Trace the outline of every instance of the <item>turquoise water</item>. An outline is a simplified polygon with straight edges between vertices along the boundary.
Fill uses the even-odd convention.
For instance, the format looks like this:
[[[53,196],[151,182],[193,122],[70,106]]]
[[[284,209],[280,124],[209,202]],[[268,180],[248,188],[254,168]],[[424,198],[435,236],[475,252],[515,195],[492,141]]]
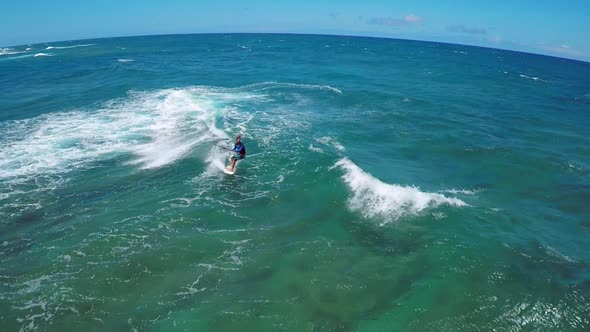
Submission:
[[[436,43],[348,37],[255,34],[216,34],[102,39],[33,45],[0,49],[0,331],[171,331],[555,331],[590,329],[590,116],[590,64],[523,53]],[[232,177],[222,173],[228,154],[223,150],[239,132],[249,152]]]

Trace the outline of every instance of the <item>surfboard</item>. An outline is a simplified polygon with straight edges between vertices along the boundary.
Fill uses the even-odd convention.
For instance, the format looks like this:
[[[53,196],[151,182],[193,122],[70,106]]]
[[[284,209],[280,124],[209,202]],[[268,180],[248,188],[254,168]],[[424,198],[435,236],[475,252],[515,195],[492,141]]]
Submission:
[[[232,158],[234,155],[233,151],[232,153],[231,151],[228,156],[228,160],[230,165],[226,166],[223,171],[224,171],[225,174],[234,175],[238,167],[238,163],[236,162],[235,166],[233,171],[230,171],[231,167],[231,164]]]
[[[235,170],[237,169],[237,165],[236,167],[235,166],[233,171],[230,171],[231,167],[232,166],[226,166],[224,169],[224,173],[226,174],[233,175],[235,174]]]

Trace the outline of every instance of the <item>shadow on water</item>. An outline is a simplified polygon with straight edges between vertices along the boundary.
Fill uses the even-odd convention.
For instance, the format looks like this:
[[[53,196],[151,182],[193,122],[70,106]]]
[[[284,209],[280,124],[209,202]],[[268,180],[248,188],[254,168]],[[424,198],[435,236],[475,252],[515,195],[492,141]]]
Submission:
[[[402,273],[389,271],[392,267],[378,272],[384,273],[383,278],[368,277],[362,292],[343,293],[335,288],[328,290],[324,289],[320,291],[318,295],[310,299],[311,309],[311,319],[314,323],[314,330],[322,331],[326,330],[345,331],[354,331],[360,322],[367,320],[374,320],[396,309],[404,296],[411,291],[413,285],[427,276],[429,269],[425,264],[419,268],[414,266]]]
[[[585,284],[590,281],[590,264],[582,260],[577,260],[561,253],[557,250],[549,246],[543,244],[537,240],[530,240],[526,246],[521,249],[511,248],[506,248],[511,257],[514,261],[509,271],[510,275],[515,279],[520,279],[525,278],[535,283],[548,283],[548,286],[559,288]]]
[[[0,243],[3,247],[0,251],[0,257],[5,259],[9,258],[13,258],[18,255],[27,251],[34,245],[34,241],[30,239],[24,238],[1,238],[2,243]],[[20,273],[19,271],[15,270],[11,273]],[[6,242],[6,245],[3,244]],[[22,266],[25,267],[26,265]]]
[[[10,237],[15,236],[17,233],[21,235],[26,234],[44,225],[42,223],[46,215],[45,209],[39,209],[29,210],[31,209],[23,211],[17,210],[11,212],[17,215],[6,219],[2,227],[2,231],[0,235],[0,241],[9,240]],[[11,209],[9,208],[4,210],[9,213]]]
[[[400,225],[396,225],[399,227],[381,227],[362,221],[360,222],[349,222],[346,226],[354,236],[355,243],[359,245],[367,248],[375,254],[389,256],[393,255],[402,256],[413,254],[420,251],[424,246],[425,242],[422,232],[412,227],[407,227]]]

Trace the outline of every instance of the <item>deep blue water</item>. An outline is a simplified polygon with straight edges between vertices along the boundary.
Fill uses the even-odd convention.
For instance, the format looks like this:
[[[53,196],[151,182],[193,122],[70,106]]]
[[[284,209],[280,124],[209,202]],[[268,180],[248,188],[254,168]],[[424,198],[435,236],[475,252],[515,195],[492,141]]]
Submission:
[[[0,330],[117,330],[470,331],[479,330],[542,331],[587,330],[590,326],[590,115],[590,63],[501,50],[438,43],[354,37],[264,34],[212,34],[114,38],[19,46],[0,50]],[[241,133],[249,153],[232,177],[222,173],[231,140]]]

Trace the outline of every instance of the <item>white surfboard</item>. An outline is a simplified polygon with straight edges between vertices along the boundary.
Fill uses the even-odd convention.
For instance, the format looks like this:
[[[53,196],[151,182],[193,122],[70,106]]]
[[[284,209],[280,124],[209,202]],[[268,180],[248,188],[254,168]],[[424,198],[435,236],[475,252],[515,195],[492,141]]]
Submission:
[[[231,169],[231,164],[230,166],[226,166],[224,169],[224,173],[226,174],[233,175],[235,174],[235,171],[237,167],[237,164],[233,171],[229,170]]]
[[[225,174],[234,175],[236,170],[237,170],[238,164],[238,162],[237,161],[235,165],[233,171],[230,171],[232,158],[234,155],[233,151],[232,153],[231,151],[228,156],[229,165],[225,167],[223,171],[224,171]]]

